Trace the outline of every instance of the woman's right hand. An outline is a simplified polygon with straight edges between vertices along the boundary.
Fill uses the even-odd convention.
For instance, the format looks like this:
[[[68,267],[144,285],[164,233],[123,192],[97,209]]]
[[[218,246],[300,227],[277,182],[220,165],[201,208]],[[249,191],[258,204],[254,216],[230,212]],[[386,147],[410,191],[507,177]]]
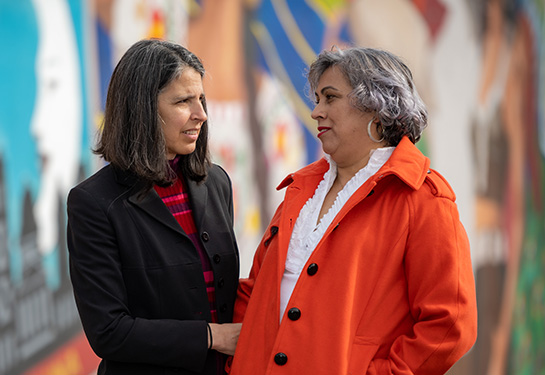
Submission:
[[[236,346],[239,336],[242,324],[240,323],[219,324],[213,323],[208,323],[211,329],[212,339],[212,345],[211,349],[215,350],[222,353],[229,355],[234,355]],[[210,337],[208,337],[208,344],[210,347]]]

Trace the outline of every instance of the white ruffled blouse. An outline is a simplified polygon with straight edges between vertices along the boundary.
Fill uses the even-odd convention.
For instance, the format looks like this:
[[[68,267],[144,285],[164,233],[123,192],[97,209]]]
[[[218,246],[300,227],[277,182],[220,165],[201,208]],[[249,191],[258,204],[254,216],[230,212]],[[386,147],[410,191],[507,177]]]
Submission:
[[[306,203],[301,210],[294,226],[288,249],[284,274],[281,282],[280,305],[280,320],[281,320],[296,283],[305,264],[335,217],[356,190],[360,187],[384,165],[394,151],[395,147],[385,147],[372,151],[369,162],[349,180],[338,194],[334,202],[328,211],[318,223],[318,217],[325,198],[333,184],[337,175],[337,165],[326,153],[325,157],[330,166],[329,170],[325,173],[314,194]]]

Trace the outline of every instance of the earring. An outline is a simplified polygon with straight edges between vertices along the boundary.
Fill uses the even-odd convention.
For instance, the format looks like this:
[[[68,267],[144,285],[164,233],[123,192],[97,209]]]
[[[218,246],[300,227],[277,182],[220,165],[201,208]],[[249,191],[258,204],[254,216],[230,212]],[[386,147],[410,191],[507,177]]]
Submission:
[[[368,135],[371,140],[376,143],[379,143],[383,141],[384,139],[384,134],[382,134],[382,138],[378,140],[372,135],[371,130],[371,125],[375,119],[375,117],[373,117],[369,122],[367,127]]]
[[[158,116],[164,125],[166,125],[165,121],[164,121],[160,115],[159,113]]]

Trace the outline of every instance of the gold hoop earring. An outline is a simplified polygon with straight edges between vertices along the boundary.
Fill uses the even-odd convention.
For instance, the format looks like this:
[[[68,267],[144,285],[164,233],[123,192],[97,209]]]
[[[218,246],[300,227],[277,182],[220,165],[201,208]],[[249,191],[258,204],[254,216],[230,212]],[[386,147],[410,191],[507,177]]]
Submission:
[[[382,134],[382,138],[379,140],[378,140],[372,135],[371,130],[371,124],[374,122],[375,118],[374,116],[369,122],[367,128],[368,135],[371,140],[376,143],[381,143],[384,139],[384,134]]]

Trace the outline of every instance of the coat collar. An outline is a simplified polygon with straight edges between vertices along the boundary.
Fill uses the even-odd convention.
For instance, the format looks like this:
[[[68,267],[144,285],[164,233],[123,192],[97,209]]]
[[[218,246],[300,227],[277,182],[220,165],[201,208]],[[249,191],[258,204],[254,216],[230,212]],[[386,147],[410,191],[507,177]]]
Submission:
[[[118,183],[127,186],[136,187],[134,188],[138,187],[136,186],[139,181],[138,177],[135,174],[128,170],[124,170],[117,167],[112,164],[110,164],[111,168],[113,169],[116,180]]]
[[[404,182],[408,186],[415,190],[419,189],[422,184],[429,169],[430,161],[427,157],[423,155],[417,147],[410,141],[408,137],[404,136],[389,159],[375,175],[380,179],[391,174],[396,176]],[[316,186],[329,168],[329,163],[323,158],[315,162],[288,176],[278,185],[277,190],[280,190],[290,185],[295,181],[302,179],[317,179],[316,185],[309,182],[310,186]]]
[[[380,176],[385,176],[391,174],[395,175],[414,190],[418,190],[422,185],[429,170],[430,162],[429,158],[423,155],[419,149],[413,144],[407,136],[404,136],[394,151],[390,158],[376,174]]]
[[[145,184],[140,180],[131,172],[114,168],[117,182],[132,188],[128,199],[130,203],[138,207],[160,222],[161,222],[178,232],[185,234],[176,220],[165,205],[162,203],[161,199],[157,193],[153,188],[142,195],[142,190]],[[198,183],[194,181],[185,179],[190,199],[190,203],[196,227],[200,228],[203,222],[208,195],[207,183]]]

